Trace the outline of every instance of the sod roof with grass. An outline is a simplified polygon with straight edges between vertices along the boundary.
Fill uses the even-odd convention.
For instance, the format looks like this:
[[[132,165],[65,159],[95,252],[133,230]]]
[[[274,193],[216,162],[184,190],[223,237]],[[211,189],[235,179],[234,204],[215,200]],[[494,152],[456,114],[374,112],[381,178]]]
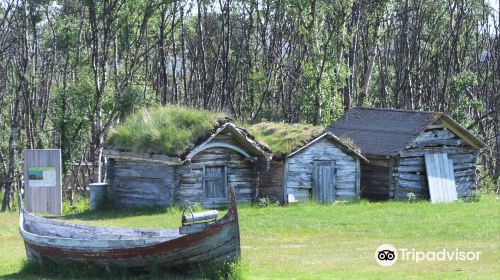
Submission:
[[[310,124],[294,124],[267,122],[262,122],[249,127],[248,131],[254,136],[256,140],[268,146],[273,151],[273,158],[280,159],[300,148],[324,133],[324,128],[320,126],[314,126]]]
[[[172,156],[181,157],[198,145],[207,139],[221,126],[231,121],[228,115],[216,112],[201,110],[178,106],[167,106],[150,109],[143,109],[127,117],[124,122],[111,129],[108,139],[105,144],[106,148],[129,151],[147,153],[160,153]]]
[[[248,127],[248,131],[252,134],[257,141],[268,146],[272,152],[274,159],[280,160],[297,151],[317,138],[325,133],[325,129],[321,126],[315,126],[311,124],[295,124],[266,122],[262,122]],[[343,148],[365,160],[366,160],[361,154],[360,149],[349,138],[344,136],[338,137],[330,133],[327,133],[329,138],[342,146]]]

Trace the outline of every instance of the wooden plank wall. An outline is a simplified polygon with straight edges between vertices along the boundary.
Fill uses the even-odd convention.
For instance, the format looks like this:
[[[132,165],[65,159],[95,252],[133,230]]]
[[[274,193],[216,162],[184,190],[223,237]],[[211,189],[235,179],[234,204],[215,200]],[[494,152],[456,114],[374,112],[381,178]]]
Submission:
[[[158,163],[141,161],[110,159],[107,166],[108,170],[109,197],[118,207],[134,207],[157,206],[170,206],[172,203],[172,193],[176,185],[175,176],[175,166]]]
[[[293,194],[296,200],[305,200],[311,197],[313,166],[314,160],[333,160],[336,164],[336,200],[351,200],[357,198],[359,194],[356,192],[357,174],[359,170],[356,163],[356,159],[339,148],[333,143],[326,139],[321,139],[298,153],[287,159],[287,172],[285,182],[286,194]]]
[[[24,150],[25,193],[26,207],[27,211],[35,213],[46,213],[58,215],[62,215],[62,185],[61,170],[62,166],[61,159],[61,151],[58,149],[46,149],[42,150]],[[56,172],[56,185],[52,187],[34,187],[30,186],[28,176],[28,167],[54,167]]]
[[[183,204],[187,202],[201,202],[206,208],[214,208],[227,206],[229,200],[225,199],[208,199],[204,197],[203,184],[203,167],[209,165],[223,165],[227,166],[227,186],[235,188],[236,197],[238,202],[248,203],[253,201],[255,197],[258,174],[253,163],[246,160],[244,156],[234,150],[226,148],[217,147],[215,148],[210,148],[199,153],[191,160],[191,164],[187,164],[179,168],[177,172],[177,179],[179,186],[175,192],[175,199],[176,203]],[[219,141],[229,143],[243,148],[240,144],[233,140],[231,136],[226,134],[221,134],[214,138],[214,141]]]
[[[429,192],[425,167],[424,155],[435,153],[446,153],[453,162],[453,167],[458,197],[463,199],[468,195],[469,191],[475,187],[475,180],[476,160],[478,151],[472,148],[457,136],[445,128],[427,130],[420,135],[410,144],[408,148],[399,153],[399,161],[396,172],[393,173],[394,182],[396,191],[394,195],[394,199],[403,200],[407,200],[407,195],[410,191],[415,194],[417,198],[429,199]]]
[[[273,201],[278,201],[282,203],[284,199],[283,181],[284,163],[283,161],[276,161],[274,160],[270,162],[270,169],[267,171],[259,173],[258,187],[257,189],[258,193],[258,197],[267,197]]]

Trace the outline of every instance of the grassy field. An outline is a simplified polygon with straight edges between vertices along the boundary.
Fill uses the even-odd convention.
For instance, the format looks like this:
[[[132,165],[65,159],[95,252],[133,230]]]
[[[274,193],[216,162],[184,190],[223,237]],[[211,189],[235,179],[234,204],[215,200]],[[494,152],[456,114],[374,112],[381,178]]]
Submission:
[[[262,207],[243,205],[239,207],[242,249],[242,262],[235,267],[234,277],[246,279],[474,279],[500,279],[500,199],[484,195],[479,202],[444,204],[434,205],[427,202],[405,203],[392,202],[382,203],[359,202],[348,204],[322,205],[311,203],[296,204],[284,207],[274,206]],[[25,251],[17,230],[18,213],[0,214],[0,279],[48,279],[93,278],[100,274],[84,272],[68,273],[68,270],[60,272],[51,268],[42,270],[25,265]],[[67,208],[65,218],[78,222],[98,225],[136,227],[177,227],[180,222],[180,209],[162,209],[135,211],[105,211],[94,213],[81,208],[71,210]],[[414,248],[421,251],[439,250],[445,248],[449,250],[481,251],[479,261],[426,261],[419,263],[399,260],[393,267],[381,267],[374,260],[375,249],[382,243],[389,243],[398,248]],[[103,278],[124,278],[122,273],[102,274]],[[174,275],[155,272],[154,277],[169,279]],[[203,273],[194,275],[177,275],[178,278],[203,277]],[[136,279],[148,279],[153,275],[136,275]]]

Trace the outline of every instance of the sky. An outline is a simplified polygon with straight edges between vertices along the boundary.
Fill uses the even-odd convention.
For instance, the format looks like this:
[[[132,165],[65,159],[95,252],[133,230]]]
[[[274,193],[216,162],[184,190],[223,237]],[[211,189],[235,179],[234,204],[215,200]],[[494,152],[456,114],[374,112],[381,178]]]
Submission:
[[[498,12],[499,6],[499,0],[488,0],[488,1],[493,8]]]
[[[490,5],[495,11],[493,12],[494,16],[495,19],[498,24],[498,19],[499,15],[498,10],[499,12],[499,4],[500,0],[486,0],[486,2],[490,4]],[[491,31],[495,32],[493,19],[492,17],[490,20],[489,26]]]

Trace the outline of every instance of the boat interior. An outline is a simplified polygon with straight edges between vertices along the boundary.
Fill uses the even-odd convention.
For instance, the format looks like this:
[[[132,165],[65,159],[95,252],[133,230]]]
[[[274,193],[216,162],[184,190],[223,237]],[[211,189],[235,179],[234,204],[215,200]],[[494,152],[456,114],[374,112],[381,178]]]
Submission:
[[[131,228],[119,228],[95,226],[86,225],[67,222],[39,217],[27,212],[23,209],[23,225],[24,230],[30,233],[42,236],[78,239],[107,240],[132,240],[157,238],[159,242],[166,241],[177,238],[183,235],[179,233],[179,229],[153,229]]]

